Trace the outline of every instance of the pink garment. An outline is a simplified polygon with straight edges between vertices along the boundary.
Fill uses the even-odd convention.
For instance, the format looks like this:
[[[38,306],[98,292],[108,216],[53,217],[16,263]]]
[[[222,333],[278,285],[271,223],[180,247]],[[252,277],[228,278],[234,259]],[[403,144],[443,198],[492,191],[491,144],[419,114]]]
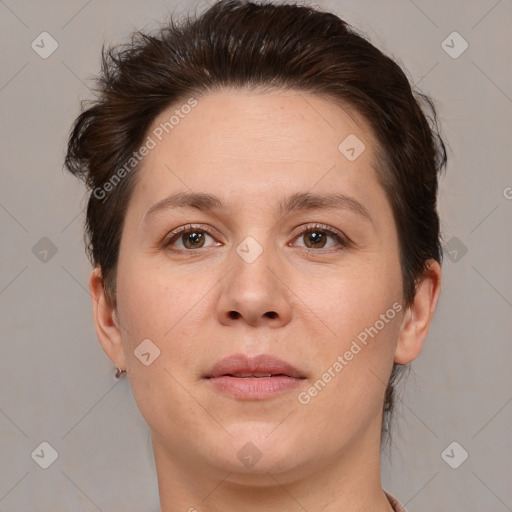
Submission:
[[[395,512],[406,512],[402,505],[399,503],[397,499],[390,494],[385,491],[384,491],[392,507]]]

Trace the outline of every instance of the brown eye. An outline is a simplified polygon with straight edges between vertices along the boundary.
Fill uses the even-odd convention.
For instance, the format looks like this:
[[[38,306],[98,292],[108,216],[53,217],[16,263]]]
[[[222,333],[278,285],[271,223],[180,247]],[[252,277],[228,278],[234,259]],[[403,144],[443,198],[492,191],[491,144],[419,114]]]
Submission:
[[[297,238],[297,240],[304,239],[304,248],[309,250],[320,249],[318,250],[336,248],[336,246],[340,246],[344,248],[349,246],[349,242],[340,232],[318,225],[308,226]],[[328,242],[329,238],[334,239],[336,243],[330,246],[325,246]]]
[[[206,230],[191,226],[184,226],[178,230],[174,231],[167,240],[164,245],[167,247],[173,246],[179,251],[191,251],[199,249],[211,247],[212,244],[206,245],[206,237],[213,238]]]
[[[180,239],[182,240],[185,247],[189,249],[194,249],[202,247],[204,245],[205,237],[205,233],[195,230],[181,235]]]
[[[307,247],[310,248],[324,248],[327,238],[328,238],[324,232],[317,230],[312,230],[314,231],[309,231],[303,236]]]

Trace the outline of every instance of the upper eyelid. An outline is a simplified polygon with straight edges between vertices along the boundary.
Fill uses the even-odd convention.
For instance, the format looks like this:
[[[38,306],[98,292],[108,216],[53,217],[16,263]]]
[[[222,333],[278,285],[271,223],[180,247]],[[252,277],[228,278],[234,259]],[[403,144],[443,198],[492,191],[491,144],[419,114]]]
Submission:
[[[211,227],[203,224],[186,224],[167,234],[164,240],[170,241],[175,237],[184,233],[195,230],[204,231],[211,236],[220,232]]]

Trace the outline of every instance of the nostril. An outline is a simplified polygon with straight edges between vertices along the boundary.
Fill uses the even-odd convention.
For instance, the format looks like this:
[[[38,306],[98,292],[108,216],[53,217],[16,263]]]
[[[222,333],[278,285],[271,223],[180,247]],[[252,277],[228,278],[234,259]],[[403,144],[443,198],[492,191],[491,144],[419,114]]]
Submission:
[[[270,318],[275,318],[277,315],[277,313],[273,311],[269,312],[267,312],[266,315]]]
[[[237,312],[235,311],[231,311],[229,312],[229,316],[231,319],[235,319],[239,317],[241,315]]]

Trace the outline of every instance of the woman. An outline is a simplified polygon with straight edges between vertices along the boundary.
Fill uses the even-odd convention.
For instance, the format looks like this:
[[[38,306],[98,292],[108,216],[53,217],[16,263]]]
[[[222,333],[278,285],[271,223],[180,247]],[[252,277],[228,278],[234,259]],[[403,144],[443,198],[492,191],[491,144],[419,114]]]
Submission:
[[[399,502],[382,488],[380,477],[380,447],[389,437],[396,380],[421,351],[440,293],[442,257],[436,199],[439,173],[447,162],[432,100],[412,89],[401,68],[335,15],[309,7],[228,0],[215,3],[202,15],[179,24],[172,20],[156,34],[136,33],[130,44],[104,51],[98,99],[77,118],[68,142],[67,169],[85,181],[91,191],[87,211],[88,252],[94,267],[89,282],[97,335],[105,352],[121,374],[126,372],[139,410],[150,428],[162,511],[403,511]],[[430,110],[430,124],[423,108]]]

